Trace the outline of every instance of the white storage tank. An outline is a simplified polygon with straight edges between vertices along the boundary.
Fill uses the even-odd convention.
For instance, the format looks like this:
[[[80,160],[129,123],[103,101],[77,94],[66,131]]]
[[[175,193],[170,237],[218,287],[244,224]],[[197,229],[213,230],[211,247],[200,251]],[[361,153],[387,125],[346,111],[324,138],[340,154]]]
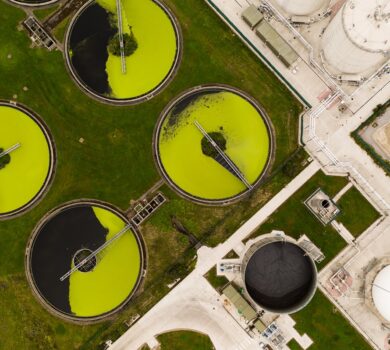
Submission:
[[[390,322],[390,265],[388,265],[379,272],[375,279],[373,283],[372,290],[372,296],[374,304],[381,315],[386,321]]]
[[[317,11],[329,4],[329,0],[274,0],[283,10],[293,15],[297,15],[306,16],[312,14]]]
[[[354,74],[363,73],[367,71],[371,71],[383,64],[389,59],[390,41],[390,0],[348,0],[333,19],[325,31],[322,40],[322,48],[325,61],[336,69],[339,73]]]

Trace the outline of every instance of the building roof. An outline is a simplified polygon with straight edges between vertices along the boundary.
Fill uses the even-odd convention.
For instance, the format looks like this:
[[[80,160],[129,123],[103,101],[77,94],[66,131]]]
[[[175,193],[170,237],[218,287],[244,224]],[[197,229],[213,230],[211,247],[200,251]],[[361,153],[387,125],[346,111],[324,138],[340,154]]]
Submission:
[[[265,332],[266,326],[264,324],[261,320],[257,320],[254,324],[255,327],[261,334],[264,330]]]
[[[256,33],[275,54],[288,68],[297,60],[299,56],[293,49],[280,35],[267,21],[263,20],[256,28]]]
[[[390,322],[390,265],[388,265],[379,272],[375,279],[373,283],[372,291],[372,295],[374,303],[378,311],[386,320]]]
[[[253,28],[258,24],[259,24],[263,17],[262,13],[252,4],[250,6],[243,11],[241,16],[250,27]]]
[[[250,306],[250,305],[241,295],[232,285],[229,285],[223,290],[223,294],[229,299],[236,308],[238,312],[244,316],[248,321],[254,319],[257,315],[256,311]]]
[[[326,225],[333,221],[340,212],[340,210],[334,201],[320,188],[318,188],[304,203],[308,208],[316,217],[322,224]]]

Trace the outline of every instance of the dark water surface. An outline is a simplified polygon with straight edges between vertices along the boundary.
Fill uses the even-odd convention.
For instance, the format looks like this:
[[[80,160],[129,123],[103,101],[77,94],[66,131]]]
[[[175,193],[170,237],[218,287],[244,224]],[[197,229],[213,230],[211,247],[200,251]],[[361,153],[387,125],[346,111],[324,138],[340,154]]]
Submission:
[[[217,94],[224,91],[222,90],[224,89],[215,88],[211,88],[209,89],[204,89],[200,91],[193,91],[192,93],[178,101],[172,106],[170,115],[169,116],[169,125],[171,126],[176,125],[177,122],[180,117],[180,114],[186,110],[191,104],[196,102],[201,97],[213,94]]]
[[[31,255],[31,269],[35,284],[41,294],[48,302],[61,311],[70,314],[71,312],[69,301],[69,278],[61,282],[60,277],[64,275],[71,267],[73,256],[80,248],[88,248],[93,251],[106,242],[107,229],[103,227],[95,215],[93,211],[92,207],[84,205],[70,208],[61,212],[47,222],[41,229],[39,233],[36,237]]]
[[[316,270],[313,262],[300,247],[292,243],[284,242],[273,242],[262,247],[253,254],[248,263],[245,272],[245,281],[248,292],[254,301],[260,305],[271,311],[278,312],[288,312],[303,305],[311,295],[316,283]]]
[[[109,40],[117,31],[111,28],[109,20],[109,13],[98,4],[92,4],[85,9],[75,22],[70,35],[69,45],[72,51],[71,62],[81,81],[96,93],[104,95],[110,94],[110,89],[108,81],[108,76],[106,72],[106,64],[109,55],[107,49]]]

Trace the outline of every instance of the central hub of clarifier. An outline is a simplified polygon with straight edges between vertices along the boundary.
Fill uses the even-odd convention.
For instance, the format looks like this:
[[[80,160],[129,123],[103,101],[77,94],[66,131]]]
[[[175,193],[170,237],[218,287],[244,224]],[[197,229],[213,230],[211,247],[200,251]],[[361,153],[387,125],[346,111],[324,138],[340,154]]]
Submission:
[[[88,257],[93,253],[92,250],[83,248],[76,252],[73,258],[73,262],[75,266],[79,266],[76,268],[81,272],[87,272],[91,271],[95,268],[97,261],[96,256],[93,256],[89,258]]]

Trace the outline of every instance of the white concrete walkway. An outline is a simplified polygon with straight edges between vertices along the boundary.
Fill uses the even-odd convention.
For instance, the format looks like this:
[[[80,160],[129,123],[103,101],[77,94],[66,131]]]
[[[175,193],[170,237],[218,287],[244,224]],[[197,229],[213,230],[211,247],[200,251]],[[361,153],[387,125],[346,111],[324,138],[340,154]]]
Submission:
[[[339,191],[333,198],[334,203],[335,202],[339,201],[342,196],[350,189],[353,187],[353,183],[349,182],[346,186]]]
[[[295,339],[295,341],[299,344],[301,348],[305,350],[309,348],[313,343],[312,339],[306,334],[300,335],[296,329],[294,327],[296,323],[289,315],[282,315],[277,319],[276,324],[283,329],[284,335],[286,336],[286,340],[290,341],[291,339]]]
[[[331,224],[332,226],[348,244],[353,244],[353,242],[355,238],[343,224],[334,220]]]
[[[109,349],[138,349],[146,340],[154,336],[173,330],[182,330],[189,329],[209,335],[216,349],[234,350],[243,349],[256,349],[256,342],[250,338],[247,334],[224,309],[220,296],[209,284],[203,277],[194,273],[190,276],[178,286],[139,321]]]

